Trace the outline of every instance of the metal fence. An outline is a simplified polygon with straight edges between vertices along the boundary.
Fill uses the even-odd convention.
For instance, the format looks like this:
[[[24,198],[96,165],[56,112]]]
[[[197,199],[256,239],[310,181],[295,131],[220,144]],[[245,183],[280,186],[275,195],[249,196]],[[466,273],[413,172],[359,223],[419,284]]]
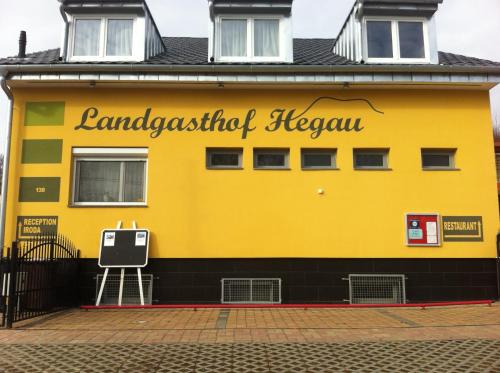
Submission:
[[[136,274],[125,274],[124,279],[122,299],[122,305],[141,305],[139,288],[138,275]],[[121,275],[117,274],[109,274],[107,278],[101,299],[100,305],[117,305],[119,296],[120,280]],[[142,283],[144,299],[144,304],[152,304],[153,280],[153,275],[149,274],[142,274]],[[97,299],[103,276],[100,273],[96,278],[96,299]]]
[[[350,298],[349,300],[351,304],[399,304],[406,303],[405,276],[397,274],[350,274],[348,278],[349,284],[349,292]]]
[[[222,286],[222,297],[221,302],[228,304],[274,304],[281,303],[281,279],[277,278],[227,278],[221,280]]]
[[[13,322],[21,321],[63,309],[76,306],[78,302],[78,264],[79,252],[70,240],[61,235],[51,235],[49,236],[38,236],[19,242],[13,242],[12,247],[4,254],[3,249],[0,261],[0,267],[2,286],[2,292],[0,300],[0,311],[2,315],[1,326],[12,327]]]

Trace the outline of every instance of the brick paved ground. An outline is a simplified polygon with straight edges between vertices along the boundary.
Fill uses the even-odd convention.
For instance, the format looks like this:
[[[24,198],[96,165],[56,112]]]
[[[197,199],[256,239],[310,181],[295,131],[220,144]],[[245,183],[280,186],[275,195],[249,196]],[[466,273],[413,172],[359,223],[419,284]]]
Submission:
[[[0,372],[33,372],[37,371],[80,372],[140,372],[359,372],[500,372],[500,305],[486,306],[478,306],[418,309],[401,308],[357,309],[288,309],[110,310],[89,311],[73,310],[17,324],[13,330],[0,330]]]

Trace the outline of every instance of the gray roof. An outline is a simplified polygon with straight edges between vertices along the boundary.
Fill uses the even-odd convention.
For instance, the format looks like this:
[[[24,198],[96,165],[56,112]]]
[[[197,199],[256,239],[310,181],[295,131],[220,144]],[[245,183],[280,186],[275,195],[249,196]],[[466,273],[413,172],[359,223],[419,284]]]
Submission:
[[[199,65],[214,65],[208,61],[208,38],[174,37],[163,37],[167,48],[166,52],[139,63],[146,65],[176,65],[180,66]],[[335,39],[294,39],[294,63],[279,63],[275,65],[308,66],[355,66],[360,64],[335,54],[332,50]],[[21,59],[16,57],[0,59],[0,65],[48,65],[85,64],[85,62],[71,63],[60,61],[59,57],[60,53],[59,49],[52,49],[28,54],[26,58]],[[500,63],[451,53],[439,52],[439,65],[454,67],[471,67],[500,68]],[[121,62],[101,62],[97,64],[115,65],[138,64],[137,62]],[[246,65],[251,63],[230,63],[229,65]],[[219,65],[228,65],[227,63],[215,63]],[[265,65],[274,65],[267,62]]]

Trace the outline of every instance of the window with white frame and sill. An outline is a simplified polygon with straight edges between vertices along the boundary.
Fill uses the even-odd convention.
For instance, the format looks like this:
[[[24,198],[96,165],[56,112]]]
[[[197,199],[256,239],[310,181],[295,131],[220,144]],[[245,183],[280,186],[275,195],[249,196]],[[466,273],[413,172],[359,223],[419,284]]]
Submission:
[[[278,62],[284,60],[283,25],[283,18],[277,17],[222,17],[218,19],[217,36],[217,40],[218,60],[222,62],[252,61],[257,62]]]
[[[148,148],[73,148],[73,174],[72,205],[77,206],[137,206],[146,205],[147,165]]]
[[[430,61],[429,40],[428,33],[427,20],[405,19],[366,18],[364,22],[365,46],[367,61],[377,63],[426,63]]]
[[[134,46],[134,30],[136,21],[135,18],[109,17],[80,17],[74,19],[72,31],[72,47],[71,59],[88,61],[91,60],[134,60],[136,53]]]

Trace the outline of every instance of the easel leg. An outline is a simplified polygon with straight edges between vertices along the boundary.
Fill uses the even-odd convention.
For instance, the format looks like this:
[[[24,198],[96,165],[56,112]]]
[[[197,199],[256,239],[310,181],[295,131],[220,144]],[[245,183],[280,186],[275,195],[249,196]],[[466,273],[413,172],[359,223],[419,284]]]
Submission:
[[[119,294],[118,305],[121,306],[122,304],[123,287],[124,283],[125,268],[122,268],[121,271],[120,281]]]
[[[138,280],[139,285],[139,289],[141,305],[143,306],[144,304],[144,296],[143,292],[142,277],[141,269],[139,268],[137,268]]]
[[[96,302],[96,306],[99,306],[100,304],[104,288],[107,278],[109,270],[109,268],[106,268],[104,274],[101,284],[100,288]]]

